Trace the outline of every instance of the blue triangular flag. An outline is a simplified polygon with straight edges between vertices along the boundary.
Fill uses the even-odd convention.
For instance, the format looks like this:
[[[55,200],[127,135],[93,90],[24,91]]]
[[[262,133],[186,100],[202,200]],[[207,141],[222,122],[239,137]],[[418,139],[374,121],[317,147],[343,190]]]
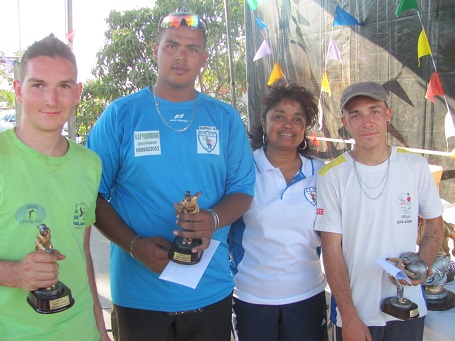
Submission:
[[[338,26],[347,26],[356,25],[361,26],[361,23],[351,15],[342,9],[338,6],[337,5],[334,20],[333,27]]]
[[[265,28],[268,32],[268,27],[266,26],[264,22],[263,22],[257,17],[255,17],[257,23],[260,29],[261,30]]]

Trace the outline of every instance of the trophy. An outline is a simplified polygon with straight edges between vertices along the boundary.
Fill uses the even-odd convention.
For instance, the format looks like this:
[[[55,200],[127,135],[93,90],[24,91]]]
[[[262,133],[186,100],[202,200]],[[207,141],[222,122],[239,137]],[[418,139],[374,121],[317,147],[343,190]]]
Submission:
[[[202,239],[197,239],[185,238],[177,236],[174,240],[169,251],[168,255],[170,260],[180,264],[188,265],[197,264],[200,260],[202,256],[202,251],[194,253],[190,250],[202,244]],[[178,220],[178,218],[181,213],[194,213],[199,212],[198,199],[203,192],[198,192],[192,196],[189,191],[185,191],[184,198],[180,203],[175,213]]]
[[[425,297],[427,301],[428,310],[437,311],[449,310],[455,307],[455,294],[444,287],[447,282],[447,273],[452,264],[451,265],[450,255],[448,254],[444,256],[437,256],[432,268],[433,275],[428,278],[422,285],[424,286]]]
[[[397,293],[396,297],[389,297],[384,300],[381,306],[381,310],[385,313],[403,320],[410,320],[419,317],[418,305],[404,297],[404,286],[395,278],[392,280],[397,287]],[[419,280],[427,277],[427,265],[420,259],[416,253],[412,252],[406,252],[401,255],[400,258],[387,258],[387,261],[394,263],[399,268],[405,272],[410,279],[415,280]]]
[[[50,314],[63,311],[73,306],[75,302],[68,287],[59,281],[50,287],[38,289],[29,293],[27,301],[36,312],[43,314]],[[51,231],[44,223],[37,226],[39,232],[35,240],[35,252],[53,254],[53,247],[51,241]]]

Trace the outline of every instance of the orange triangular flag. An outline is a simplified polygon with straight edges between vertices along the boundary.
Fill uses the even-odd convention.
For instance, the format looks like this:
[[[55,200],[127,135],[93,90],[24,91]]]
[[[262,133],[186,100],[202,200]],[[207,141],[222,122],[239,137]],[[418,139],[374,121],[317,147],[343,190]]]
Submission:
[[[284,75],[284,74],[278,62],[276,61],[267,84],[269,86],[279,79],[283,77]]]
[[[312,132],[312,137],[310,138],[310,142],[311,142],[315,145],[317,146],[317,151],[318,153],[320,144],[319,139],[318,141],[317,136],[314,130]]]
[[[426,93],[425,98],[429,100],[433,103],[435,103],[435,99],[434,96],[444,95],[444,93],[441,81],[437,71],[432,74],[432,75],[429,82],[428,88]]]
[[[327,71],[324,71],[323,78],[322,77],[321,91],[327,92],[330,98],[331,95],[331,91],[328,79],[326,72]]]
[[[431,51],[427,37],[425,32],[423,28],[418,39],[418,65],[420,68],[420,58],[423,56],[432,54]]]

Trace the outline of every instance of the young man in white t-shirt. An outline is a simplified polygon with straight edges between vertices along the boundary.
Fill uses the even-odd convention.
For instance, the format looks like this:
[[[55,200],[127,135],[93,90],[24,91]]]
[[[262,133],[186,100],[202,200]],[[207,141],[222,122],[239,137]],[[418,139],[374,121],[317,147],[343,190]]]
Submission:
[[[321,231],[324,266],[329,284],[336,303],[335,320],[335,340],[422,340],[426,308],[420,284],[427,278],[412,282],[413,286],[405,286],[404,295],[418,305],[420,317],[412,320],[402,321],[381,311],[382,300],[397,295],[397,288],[386,273],[375,261],[379,258],[398,257],[404,252],[416,250],[419,216],[425,220],[425,229],[419,243],[419,257],[427,264],[427,269],[431,269],[442,240],[443,233],[442,208],[438,192],[425,159],[421,156],[387,145],[387,128],[393,111],[387,106],[387,94],[383,87],[373,82],[360,82],[347,87],[341,97],[342,122],[355,141],[355,148],[337,158],[321,169],[318,174],[318,215],[314,229]]]

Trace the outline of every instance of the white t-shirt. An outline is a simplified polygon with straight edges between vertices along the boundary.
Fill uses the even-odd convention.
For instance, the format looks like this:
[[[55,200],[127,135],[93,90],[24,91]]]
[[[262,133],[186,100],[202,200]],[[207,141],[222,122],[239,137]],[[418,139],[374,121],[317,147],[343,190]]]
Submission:
[[[389,174],[384,192],[377,200],[369,199],[363,192],[353,167],[353,158],[346,152],[321,169],[318,174],[318,214],[315,225],[315,230],[342,234],[342,245],[343,255],[349,275],[354,304],[360,317],[367,326],[384,326],[387,321],[397,319],[382,312],[380,308],[382,302],[386,297],[396,296],[397,288],[391,282],[388,275],[376,262],[377,258],[399,257],[403,252],[415,251],[418,234],[418,216],[428,220],[442,215],[443,209],[437,189],[426,160],[422,156],[392,147]],[[364,182],[363,188],[370,197],[374,198],[384,189],[382,184],[376,188],[370,188],[380,183],[386,173],[387,161],[377,166],[369,166],[357,163],[357,168],[361,178]],[[408,298],[418,305],[420,316],[426,315],[427,311],[422,293],[421,286],[405,286],[404,297]],[[341,327],[341,319],[337,308],[336,324]]]
[[[320,245],[320,238],[313,229],[316,212],[316,176],[318,169],[325,165],[322,161],[315,159],[307,159],[301,156],[302,167],[288,186],[281,172],[269,162],[262,148],[254,152],[256,172],[255,195],[249,211],[243,216],[244,226],[234,225],[231,230],[231,245],[236,244],[236,251],[232,252],[236,286],[234,290],[234,296],[245,302],[257,304],[279,305],[292,303],[307,299],[323,291],[326,285],[326,281],[321,269],[320,260],[316,250]]]

